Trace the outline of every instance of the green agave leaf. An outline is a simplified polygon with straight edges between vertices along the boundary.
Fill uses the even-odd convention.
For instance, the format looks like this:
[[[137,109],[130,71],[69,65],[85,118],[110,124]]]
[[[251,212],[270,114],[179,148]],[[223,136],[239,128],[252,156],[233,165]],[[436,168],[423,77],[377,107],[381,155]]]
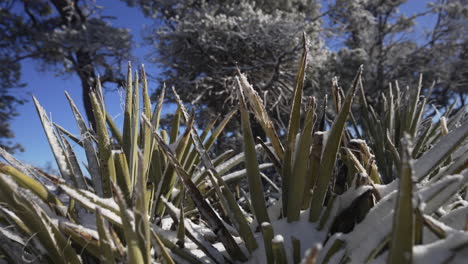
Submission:
[[[330,223],[333,218],[334,215],[337,214],[336,209],[337,207],[341,207],[341,203],[336,201],[338,200],[339,201],[336,194],[331,194],[327,206],[323,212],[319,222],[318,221],[318,225],[317,230],[322,230],[327,223]]]
[[[192,223],[189,219],[185,219],[185,222],[183,223],[186,235],[209,257],[216,263],[223,263],[224,259],[223,255],[213,246],[211,242],[207,240],[204,236],[199,233],[197,229],[192,228]],[[181,211],[176,208],[172,203],[163,200],[167,207],[169,214],[174,222],[178,225],[180,225],[179,220],[181,217]]]
[[[190,252],[180,248],[174,244],[168,239],[164,237],[164,235],[159,235],[155,229],[152,229],[152,237],[155,242],[159,245],[161,244],[168,248],[172,252],[179,257],[187,261],[188,261],[188,263],[200,264],[204,263],[199,260],[199,258],[190,253]],[[157,242],[159,240],[161,243]],[[157,227],[156,230],[158,229]]]
[[[99,240],[97,232],[93,230],[68,222],[63,221],[59,221],[58,230],[60,231],[60,235],[64,235],[80,246],[88,253],[97,258],[101,257],[100,256]]]
[[[341,234],[338,233],[329,238],[327,242],[322,250],[320,250],[317,263],[329,263],[330,258],[341,253],[343,248],[345,247],[345,241],[341,238]],[[339,256],[338,259],[340,262],[343,261],[343,256]]]
[[[282,235],[277,235],[273,238],[272,242],[273,252],[275,260],[275,263],[282,264],[287,264],[288,262],[286,255],[286,252],[284,246],[284,239]]]
[[[323,207],[323,204],[328,188],[329,181],[333,172],[339,148],[347,117],[350,111],[355,92],[356,92],[357,86],[362,73],[362,66],[358,72],[351,88],[348,92],[342,108],[330,130],[326,143],[323,150],[319,171],[319,175],[312,197],[309,220],[312,222],[318,221]]]
[[[120,186],[124,196],[128,204],[130,204],[132,200],[133,187],[129,170],[128,165],[125,154],[121,151],[113,151],[112,156],[113,154],[113,160],[115,161],[116,179],[117,184]]]
[[[116,175],[114,159],[113,159],[110,139],[106,125],[105,117],[94,92],[91,92],[90,94],[93,111],[96,122],[97,139],[99,152],[98,154],[99,158],[99,164],[101,175],[101,184],[102,192],[104,197],[112,197],[111,183],[116,181]],[[96,185],[95,188],[100,189]]]
[[[238,225],[238,231],[240,231],[242,237],[246,243],[247,248],[251,252],[257,248],[257,245],[252,232],[243,214],[236,201],[234,196],[222,179],[213,164],[210,157],[208,156],[207,151],[204,147],[194,127],[191,127],[191,134],[192,138],[196,150],[201,158],[202,162],[210,177],[212,183],[224,208],[228,211],[230,217],[236,221]],[[183,104],[175,90],[173,92],[186,120],[189,117]],[[219,186],[224,187],[222,192]],[[246,258],[243,256],[238,256],[238,258]],[[220,124],[224,127],[226,125]],[[243,254],[240,252],[236,254]]]
[[[118,254],[119,259],[125,259],[125,258],[127,255],[127,251],[126,247],[123,243],[124,240],[122,240],[123,236],[124,236],[122,232],[123,232],[121,227],[120,225],[119,229],[115,230],[112,228],[109,229],[109,232],[111,236],[111,238],[114,244],[116,250],[116,254]]]
[[[251,253],[259,247],[253,233],[247,221],[246,217],[243,212],[238,205],[233,194],[229,189],[228,185],[225,183],[223,179],[219,178],[218,179],[223,187],[222,191],[224,195],[227,199],[229,206],[229,208],[233,213],[235,221],[237,224],[237,230],[245,243],[247,250]]]
[[[170,148],[157,133],[153,129],[153,135],[160,148],[165,154],[169,161],[175,168],[177,173],[183,182],[194,203],[195,203],[201,215],[207,222],[209,226],[215,230],[218,230],[219,239],[225,247],[229,255],[235,259],[242,260],[246,260],[246,258],[228,230],[210,206],[205,200],[196,186],[191,180],[189,175],[185,171]],[[143,115],[144,121],[150,126],[149,120]]]
[[[151,160],[151,156],[153,152],[153,140],[151,134],[151,129],[147,126],[142,124],[142,146],[144,158],[143,160],[143,164],[149,164]],[[142,84],[143,110],[142,112],[151,120],[152,116],[151,109],[151,103],[149,95],[146,74],[143,64],[141,69],[142,73]],[[145,177],[144,181],[146,182],[148,176],[150,166],[148,165],[144,173]]]
[[[295,144],[295,140],[296,136],[299,131],[300,127],[300,116],[302,101],[302,96],[305,77],[305,74],[307,63],[308,50],[306,37],[304,32],[303,37],[303,52],[299,64],[299,69],[296,76],[294,87],[294,94],[292,106],[290,114],[289,121],[287,137],[288,145],[292,145]]]
[[[134,217],[135,221],[135,234],[136,232],[139,248],[142,252],[145,263],[151,263],[151,244],[150,229],[148,215],[148,203],[147,201],[148,197],[147,193],[145,172],[146,170],[144,159],[141,153],[139,153],[137,166],[138,165],[136,178],[135,189],[135,205],[133,208]]]
[[[359,89],[360,95],[360,103],[363,107],[367,113],[368,111],[369,113],[369,108],[366,97],[365,90],[362,80],[363,79],[359,79],[358,82]],[[398,96],[397,97],[398,99]]]
[[[264,105],[261,99],[253,88],[249,83],[245,75],[244,75],[238,71],[238,77],[236,78],[236,82],[240,89],[246,96],[258,122],[261,125],[267,136],[271,142],[276,154],[281,161],[284,154],[284,149],[278,136],[275,131],[273,123],[270,119],[268,115]]]
[[[229,206],[226,198],[221,190],[220,184],[218,182],[215,175],[215,173],[219,179],[219,175],[212,169],[208,169],[208,177],[210,181],[212,187],[216,194],[218,202],[220,203],[221,207],[222,216],[227,217],[231,219],[235,219],[235,217],[233,213],[233,210],[229,210]]]
[[[163,263],[171,264],[175,264],[175,262],[167,250],[164,244],[157,233],[152,230],[152,239],[154,246],[154,247],[158,246],[161,252],[163,258],[165,262]],[[197,262],[197,259],[194,259],[195,260],[190,262],[191,263],[200,263],[202,262]],[[176,248],[175,244],[174,247],[175,248]],[[193,259],[189,259],[192,260],[193,260]]]
[[[51,235],[51,239],[56,241],[55,242],[57,243],[59,252],[62,254],[63,263],[77,263],[75,264],[82,263],[82,262],[74,248],[71,246],[71,242],[68,237],[65,237],[55,225],[51,223],[51,219],[48,218],[44,212],[42,216],[46,219],[45,223],[46,225],[48,224],[53,233],[49,235]],[[39,228],[40,229],[36,232],[39,232],[45,229]]]
[[[237,111],[237,109],[233,109],[235,110],[230,111],[225,117],[219,124],[211,134],[209,138],[206,141],[204,145],[204,147],[207,151],[211,149],[211,148],[214,144],[218,138],[224,130],[227,125]]]
[[[229,121],[231,120],[234,115],[237,111],[237,109],[235,109],[228,113],[227,115],[220,123],[211,134],[210,136],[203,145],[204,149],[208,152],[212,147],[217,139],[221,134],[224,130]],[[198,152],[197,152],[195,148],[194,151],[191,151],[189,156],[186,160],[184,168],[188,171],[191,171],[193,164],[198,164],[200,161],[200,157]],[[213,121],[204,131],[201,137],[200,138],[201,140],[206,136],[208,132],[215,123]],[[193,143],[193,139],[191,142]]]
[[[414,137],[416,137],[420,126],[422,116],[424,112],[426,104],[426,100],[425,98],[419,103],[414,116],[414,121],[413,119],[412,124],[409,133]]]
[[[163,180],[164,159],[163,155],[159,150],[156,145],[153,152],[151,159],[151,164],[148,177],[148,184],[152,185],[153,190],[150,191],[152,195],[149,199],[150,204],[149,207],[150,216],[153,218],[156,217],[157,204],[159,197],[157,196],[161,189],[157,187],[163,187],[160,184]]]
[[[213,170],[215,174],[216,173],[217,173],[211,160],[211,159],[207,153],[207,151],[204,147],[202,142],[197,132],[195,127],[193,125],[189,127],[192,141],[194,143],[195,149],[198,153],[201,159],[202,163],[206,170]],[[185,120],[189,120],[189,116],[187,111],[175,89],[173,87],[173,92],[176,100],[180,109]]]
[[[393,157],[388,156],[386,146],[388,145],[386,141],[386,131],[384,125],[385,120],[380,120],[377,116],[373,107],[369,106],[371,111],[370,111],[373,117],[371,121],[368,124],[369,127],[373,134],[372,135],[373,141],[375,145],[374,149],[377,163],[381,172],[382,176],[384,182],[390,182],[394,179],[392,172],[392,163]],[[399,144],[400,137],[396,138],[396,140],[399,140],[395,143]]]
[[[98,243],[100,250],[100,256],[99,256],[101,261],[106,264],[110,264],[115,263],[115,258],[112,240],[108,230],[109,227],[107,225],[104,220],[101,212],[99,208],[97,208],[95,214],[96,212],[96,222],[97,230],[99,238],[99,243]]]
[[[75,154],[71,146],[68,142],[64,135],[59,132],[60,136],[62,140],[67,159],[68,163],[69,163],[75,187],[85,190],[89,189],[88,188],[85,179],[83,175],[77,159]],[[73,208],[76,212],[79,221],[86,221],[87,216],[87,212],[79,205],[73,205],[70,201],[69,206],[69,211]]]
[[[132,129],[133,119],[132,121],[133,115],[133,89],[132,70],[130,62],[128,64],[127,76],[127,80],[125,100],[124,120],[123,129],[123,143],[122,147],[125,154],[129,163],[129,168],[131,168],[131,160],[129,160],[131,156],[132,146]],[[138,87],[134,88],[138,90]]]
[[[104,98],[102,86],[100,78],[100,75],[97,76],[96,88],[94,91],[99,102],[99,104],[104,113],[105,113],[106,108]]]
[[[276,155],[274,153],[272,147],[268,146],[271,144],[266,143],[259,137],[257,137],[257,141],[259,141],[263,149],[269,158],[273,163],[278,171],[282,171],[282,165],[280,161]]]
[[[158,183],[162,182],[163,174],[163,169],[165,166],[165,161],[163,156],[157,146],[152,136],[150,138],[150,150],[149,157],[145,155],[145,159],[148,158],[150,165],[148,169],[148,182],[151,186],[150,194],[150,198],[148,199],[151,216],[155,216],[157,206],[157,202],[158,198],[156,195]],[[164,100],[165,94],[165,85],[163,85],[159,99],[151,117],[151,122],[156,132],[159,128],[160,117]],[[141,121],[143,127],[147,127],[146,126],[143,121]],[[151,129],[150,129],[144,133],[151,133]],[[144,78],[144,85],[146,85],[146,78]]]
[[[223,175],[222,178],[226,183],[226,184],[230,184],[236,182],[237,182],[247,177],[247,171],[246,169],[242,169],[242,170],[235,171],[231,173]],[[273,163],[262,163],[264,164],[259,164],[259,169],[260,171],[271,168],[273,167]],[[265,177],[263,177],[262,173],[260,173],[263,178],[265,179]],[[279,192],[282,190],[278,189],[278,193]]]
[[[417,204],[414,209],[414,236],[414,240],[413,244],[415,245],[419,245],[423,244],[424,217],[422,211],[423,204]],[[410,250],[413,251],[413,248]]]
[[[338,114],[339,113],[342,105],[342,100],[344,96],[342,89],[339,87],[338,83],[338,79],[336,76],[332,78],[332,85],[331,90],[332,98],[335,106],[335,110]]]
[[[301,241],[295,237],[293,236],[291,236],[291,243],[293,247],[293,262],[296,263],[300,263],[302,258],[301,255]]]
[[[36,195],[43,201],[53,207],[58,207],[62,206],[62,202],[42,184],[38,181],[28,176],[16,169],[4,163],[0,162],[0,173],[2,173],[11,176],[13,180],[19,184],[22,187],[31,191]]]
[[[386,183],[391,182],[394,178],[394,169],[398,167],[396,156],[396,148],[399,148],[399,143],[403,130],[405,130],[405,121],[401,119],[406,117],[409,107],[409,102],[402,102],[397,82],[394,87],[390,82],[388,94],[382,92],[383,106],[381,111],[376,112],[372,106],[367,104],[363,89],[362,82],[360,82],[361,98],[361,106],[360,113],[363,121],[363,132],[370,140],[369,144],[373,146],[373,150],[375,154],[375,159],[377,163],[381,180]],[[377,180],[377,173],[372,173],[373,177]],[[392,141],[397,145],[391,145]],[[393,155],[388,156],[389,152]]]
[[[288,209],[287,214],[288,222],[297,221],[299,220],[300,211],[303,200],[302,201],[306,185],[306,180],[309,164],[309,154],[312,143],[313,135],[312,135],[315,122],[315,114],[316,108],[315,99],[314,97],[308,107],[303,130],[299,137],[299,144],[295,151],[293,159],[293,168],[289,180],[290,181],[289,185],[293,191],[288,193]]]
[[[106,113],[106,121],[108,125],[113,137],[117,140],[118,143],[121,147],[123,144],[123,137],[120,131],[115,123],[113,118],[112,117],[107,111]]]
[[[122,193],[119,187],[115,184],[112,185],[115,191],[115,197],[119,206],[123,229],[126,243],[127,251],[127,259],[128,263],[144,263],[145,256],[143,254],[145,248],[141,248],[138,239],[138,232],[134,229],[138,228],[136,223],[132,223],[134,219],[128,210],[128,207],[125,201]]]
[[[49,142],[50,146],[59,169],[62,176],[69,184],[73,182],[69,164],[68,164],[65,152],[60,142],[59,138],[54,129],[53,124],[48,118],[45,111],[33,95],[33,100],[35,105],[43,127]]]
[[[396,148],[395,144],[392,141],[390,137],[390,134],[387,130],[386,137],[386,145],[390,152],[391,153],[394,164],[398,167],[400,166],[401,160],[400,156],[397,149]]]
[[[443,225],[444,224],[440,222],[431,217],[427,216],[426,216],[421,212],[417,212],[420,214],[421,214],[424,224],[424,226],[428,228],[428,230],[432,232],[434,234],[440,239],[444,239],[448,236],[446,231],[447,229],[447,227]]]
[[[297,72],[294,88],[294,95],[289,120],[287,135],[287,142],[282,165],[282,192],[283,214],[288,216],[288,222],[298,217],[292,215],[297,215],[297,208],[293,208],[294,212],[290,215],[289,210],[289,204],[290,206],[289,198],[298,192],[291,185],[291,193],[289,192],[290,188],[290,183],[295,182],[291,177],[293,177],[293,156],[296,151],[294,148],[296,143],[296,137],[299,131],[300,127],[301,108],[302,102],[302,96],[305,77],[305,73],[307,62],[307,58],[308,52],[305,33],[303,35],[303,53],[300,60],[298,74]],[[297,204],[297,201],[293,201],[291,205]]]
[[[87,189],[87,185],[84,176],[82,172],[74,151],[70,144],[63,135],[59,131],[63,145],[66,157],[67,160],[70,165],[72,179],[75,186],[82,189]]]
[[[355,135],[356,138],[362,138],[358,123],[357,122],[355,117],[352,111],[349,113],[351,124],[353,128]],[[345,95],[343,90],[338,85],[338,81],[336,80],[337,85],[339,94],[340,94],[340,105],[341,105],[342,99],[345,98]],[[351,138],[351,136],[349,135],[347,135],[346,139],[348,142]],[[341,106],[340,107],[339,109],[341,110]],[[345,131],[347,132],[346,129]],[[338,110],[337,112],[339,112]]]
[[[0,157],[2,158],[8,163],[16,169],[26,175],[30,175],[32,177],[41,177],[37,174],[37,170],[35,170],[32,166],[25,164],[22,162],[18,160],[11,154],[7,152],[7,151],[0,147]]]
[[[184,210],[185,192],[185,191],[182,185],[181,191],[180,191],[182,195],[182,201],[180,205],[179,214],[179,220],[177,230],[177,244],[182,248],[184,248],[185,244],[185,214]]]
[[[215,169],[220,175],[226,173],[227,170],[232,169],[229,166],[228,159],[231,159],[234,153],[234,150],[229,150],[222,153],[213,160],[212,162],[215,167]],[[204,188],[212,185],[204,179],[208,176],[208,171],[202,168],[202,169],[197,168],[197,169],[194,173],[188,172],[189,175],[193,175],[192,180],[201,191],[204,195]],[[180,192],[173,201],[174,205],[179,205],[181,201],[181,196]],[[183,184],[179,181],[178,187],[182,188]],[[196,150],[193,151],[197,152]]]
[[[409,135],[405,135],[402,141],[402,155],[401,153],[402,160],[399,173],[399,187],[394,216],[391,240],[387,263],[391,264],[404,263],[412,263],[414,228],[413,224],[414,220],[413,211],[413,181],[412,177],[413,173],[411,156],[410,151],[410,142]]]
[[[93,181],[93,187],[97,194],[101,196],[103,195],[102,191],[101,182],[101,177],[99,168],[99,164],[95,148],[94,147],[92,139],[92,134],[86,125],[86,124],[76,105],[73,100],[67,92],[64,92],[69,102],[70,106],[75,118],[77,124],[80,131],[81,141],[83,144],[83,146],[88,163],[88,169],[91,177]]]
[[[241,121],[241,123],[244,141],[244,146],[245,160],[248,178],[249,189],[251,197],[251,202],[253,207],[257,222],[260,224],[264,222],[270,222],[268,214],[266,208],[263,186],[261,182],[260,172],[258,163],[257,158],[257,154],[255,150],[255,146],[254,139],[252,133],[248,114],[242,89],[239,80],[237,79],[238,86],[239,86]]]
[[[139,72],[135,71],[135,79],[134,84],[133,97],[132,101],[133,103],[131,126],[130,135],[131,139],[130,146],[130,152],[128,157],[127,155],[127,160],[129,163],[129,169],[130,175],[132,182],[132,184],[136,184],[136,180],[138,167],[138,139],[139,135],[138,131],[139,125],[140,100],[139,93],[139,78],[138,73]]]
[[[368,176],[366,170],[359,160],[353,153],[349,148],[345,148],[347,159],[349,159],[356,170],[357,173],[360,173],[366,175],[364,176]]]
[[[415,90],[415,94],[408,97],[407,97],[410,101],[409,117],[410,117],[407,121],[408,123],[406,127],[407,127],[407,132],[411,133],[413,126],[416,126],[418,121],[418,112],[417,110],[421,92],[422,88],[422,74],[420,74],[418,84],[416,89]]]
[[[182,113],[179,105],[178,107],[171,122],[171,127],[169,140],[170,144],[172,144],[176,142],[179,135],[179,130],[181,121]]]
[[[387,109],[386,121],[386,125],[387,131],[391,131],[393,134],[395,127],[395,111],[397,110],[395,107],[395,99],[393,93],[393,88],[391,82],[390,84],[388,96],[389,97]]]
[[[164,212],[164,205],[159,197],[163,197],[167,200],[171,195],[177,179],[177,174],[176,170],[172,164],[171,164],[164,173],[162,177],[162,181],[158,183],[160,187],[158,187],[158,191],[156,194],[157,203],[156,214],[161,216]],[[189,141],[191,129],[193,125],[195,116],[193,114],[188,121],[187,119],[187,124],[183,133],[180,137],[178,141],[174,143],[176,145],[175,150],[177,160],[181,161],[180,160],[183,155],[184,151],[187,147]]]
[[[76,144],[81,146],[82,147],[83,147],[83,143],[81,141],[79,137],[66,130],[66,129],[59,125],[55,123],[53,123],[54,126],[58,132],[62,134],[67,136],[70,139]]]
[[[103,198],[96,195],[95,193],[88,191],[80,189],[74,189],[76,193],[83,198],[88,200],[93,203],[97,206],[101,208],[105,208],[115,213],[118,213],[120,209],[119,208],[118,204],[111,198]],[[64,184],[59,185],[62,189],[67,188],[71,189],[70,188],[69,186],[64,187]]]
[[[275,259],[274,251],[272,243],[272,241],[274,237],[274,231],[272,225],[268,222],[264,222],[259,226],[261,226],[261,230],[264,243],[264,247],[267,261],[267,263],[274,263]]]
[[[429,135],[432,129],[433,129],[433,126],[432,121],[427,127],[423,133],[416,139],[416,143],[413,149],[412,153],[412,157],[414,158],[418,158],[423,150],[423,148],[427,147],[427,144],[429,139]]]
[[[326,93],[325,95],[322,102],[322,106],[321,115],[318,121],[318,125],[315,130],[315,132],[320,131],[325,131],[325,125],[327,117],[326,116],[328,104],[328,96]]]
[[[245,154],[242,152],[225,161],[220,164],[217,164],[217,160],[213,161],[213,162],[216,167],[215,169],[220,175],[227,176],[222,174],[224,174],[242,162],[245,161]],[[195,182],[197,186],[202,183],[207,174],[207,170],[204,170],[198,173],[194,173],[193,180]],[[256,145],[255,148],[257,152],[260,148],[260,145]]]
[[[314,133],[312,140],[312,147],[309,159],[309,167],[307,173],[306,181],[305,183],[303,200],[301,209],[305,210],[305,209],[309,208],[311,200],[312,195],[312,191],[315,187],[318,176],[318,169],[320,165],[321,154],[322,152],[324,140],[324,132],[318,131]]]
[[[77,254],[70,245],[69,241],[62,235],[54,225],[51,220],[41,208],[31,199],[23,194],[16,183],[6,175],[0,174],[0,187],[2,191],[0,195],[0,198],[2,202],[9,204],[19,218],[23,220],[25,224],[36,236],[51,258],[57,263],[70,263],[77,264],[81,262]]]
[[[192,180],[196,185],[200,189],[204,189],[200,187],[206,185],[211,185],[211,184],[206,178],[208,175],[208,171],[204,168],[195,168],[197,169],[191,168],[195,171],[193,173],[187,172],[192,175]],[[224,169],[223,165],[229,161],[227,160],[232,158],[233,150],[229,150],[221,154],[214,160],[212,162],[215,167],[217,172],[221,174],[225,173],[226,171],[221,172],[219,169]]]
[[[90,211],[94,212],[99,209],[101,214],[114,225],[121,226],[123,225],[122,222],[118,207],[115,207],[115,202],[110,203],[108,199],[104,201],[99,203],[98,200],[103,198],[98,197],[94,194],[90,195],[90,193],[77,190],[70,187],[65,184],[60,184],[61,189],[72,199],[81,204],[85,208]],[[107,207],[103,206],[104,202],[106,202]]]
[[[253,252],[258,246],[248,222],[243,212],[237,203],[234,194],[230,191],[229,187],[222,177],[220,177],[216,170],[211,169],[208,170],[208,174],[212,180],[211,183],[215,186],[216,192],[221,192],[222,197],[221,195],[220,199],[225,199],[224,205],[228,212],[229,216],[233,221],[235,225],[237,231],[245,242],[246,247],[249,252]]]
[[[459,147],[468,136],[468,122],[466,122],[459,127],[455,129],[447,135],[440,139],[440,141],[432,148],[423,154],[420,158],[415,161],[414,168],[414,176],[417,181],[422,181],[433,170],[439,166]]]
[[[162,110],[163,105],[165,97],[166,88],[165,84],[164,84],[161,90],[160,96],[156,106],[153,112],[151,122],[155,131],[158,131],[159,129],[160,117]]]
[[[29,236],[33,235],[32,231],[28,228],[25,224],[15,213],[8,209],[2,206],[0,206],[0,209],[2,213],[1,216],[2,220],[6,220],[9,223],[14,225],[21,230],[21,232]]]

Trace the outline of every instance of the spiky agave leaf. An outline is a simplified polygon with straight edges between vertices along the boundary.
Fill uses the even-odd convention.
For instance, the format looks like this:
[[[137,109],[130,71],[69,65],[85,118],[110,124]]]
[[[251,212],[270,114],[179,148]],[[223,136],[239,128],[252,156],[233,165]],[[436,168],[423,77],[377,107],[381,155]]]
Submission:
[[[327,187],[332,174],[341,141],[341,139],[345,125],[346,120],[350,110],[353,100],[362,72],[362,66],[358,71],[351,88],[346,96],[344,104],[333,125],[330,131],[322,153],[321,162],[319,170],[319,174],[312,198],[309,221],[315,222],[319,219],[326,193],[328,189]]]
[[[388,257],[388,264],[405,263],[412,263],[412,258],[414,239],[414,229],[413,196],[413,177],[412,162],[410,154],[411,152],[411,140],[407,134],[402,143],[402,154],[401,152],[402,161],[400,165],[399,176],[400,181],[399,182],[398,196],[394,214],[392,235]]]

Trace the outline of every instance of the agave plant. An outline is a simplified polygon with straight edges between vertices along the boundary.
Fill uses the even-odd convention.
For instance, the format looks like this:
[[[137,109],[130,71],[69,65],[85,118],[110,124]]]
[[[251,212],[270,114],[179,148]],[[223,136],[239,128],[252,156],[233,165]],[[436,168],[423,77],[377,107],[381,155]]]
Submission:
[[[362,67],[345,93],[334,79],[331,88],[335,114],[331,123],[327,122],[326,102],[321,107],[315,98],[303,98],[303,87],[307,56],[306,40],[298,69],[287,131],[276,131],[260,98],[241,72],[236,78],[240,105],[218,124],[214,121],[200,133],[195,123],[194,112],[190,112],[173,89],[178,105],[169,132],[159,128],[165,88],[152,112],[144,68],[132,76],[132,68],[128,70],[123,130],[119,130],[107,113],[100,85],[91,95],[96,124],[95,128],[88,127],[71,98],[67,96],[81,135],[74,135],[48,119],[38,101],[34,100],[61,175],[51,175],[21,162],[1,149],[0,154],[7,163],[0,163],[0,240],[1,258],[9,263],[230,263],[238,262],[269,263],[418,263],[430,260],[437,263],[461,261],[468,252],[468,207],[466,185],[468,181],[468,125],[465,107],[451,115],[451,106],[435,123],[432,115],[425,116],[426,99],[420,99],[421,86],[405,95],[397,86],[391,87],[384,97],[384,106],[377,110],[367,104],[361,79]],[[240,112],[244,152],[236,154],[228,150],[213,159],[210,149],[236,111]],[[69,142],[74,142],[84,149],[86,156],[85,165],[81,167]],[[259,122],[268,140],[255,139],[251,130],[251,122]],[[358,91],[362,108],[354,114],[353,102]],[[263,152],[271,162],[259,164],[258,152]],[[270,184],[278,195],[265,193],[265,184]],[[278,188],[270,178],[278,174],[282,185]],[[267,168],[276,172],[266,175],[261,171]],[[249,113],[253,113],[256,121],[251,121]],[[140,91],[143,104],[140,108]]]

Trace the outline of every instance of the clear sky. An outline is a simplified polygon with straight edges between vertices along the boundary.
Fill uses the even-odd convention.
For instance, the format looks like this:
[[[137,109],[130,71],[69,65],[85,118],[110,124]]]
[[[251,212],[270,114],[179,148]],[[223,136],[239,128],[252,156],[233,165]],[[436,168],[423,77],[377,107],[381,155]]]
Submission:
[[[17,94],[30,99],[31,94],[37,98],[48,114],[52,121],[60,125],[75,134],[79,134],[75,124],[74,119],[64,93],[67,90],[84,115],[84,111],[82,105],[80,80],[75,76],[61,77],[54,76],[54,72],[39,72],[37,64],[31,60],[27,60],[22,63],[22,80],[28,85],[23,89],[18,89]],[[23,145],[26,151],[15,155],[19,160],[38,166],[43,166],[50,161],[55,168],[54,159],[32,101],[28,100],[24,105],[18,107],[19,116],[11,123],[12,129],[16,136],[15,141]],[[112,25],[128,28],[133,36],[136,44],[133,53],[135,57],[145,64],[146,71],[150,74],[154,75],[158,74],[158,69],[145,61],[144,57],[151,52],[150,48],[142,45],[141,33],[145,25],[151,25],[152,21],[144,18],[138,9],[127,7],[122,1],[112,0],[97,0],[98,4],[104,7],[103,15],[115,16],[117,18],[111,21]],[[117,124],[121,126],[123,119],[121,112],[121,98],[118,92],[105,92],[105,98],[109,113],[113,116]],[[425,0],[410,0],[400,8],[403,13],[410,15],[423,9],[429,1]],[[432,17],[423,17],[418,20],[417,31],[421,31],[434,23]],[[79,146],[73,146],[79,156],[83,156]],[[155,83],[150,83],[150,87],[155,87]],[[132,62],[135,67],[137,62]]]

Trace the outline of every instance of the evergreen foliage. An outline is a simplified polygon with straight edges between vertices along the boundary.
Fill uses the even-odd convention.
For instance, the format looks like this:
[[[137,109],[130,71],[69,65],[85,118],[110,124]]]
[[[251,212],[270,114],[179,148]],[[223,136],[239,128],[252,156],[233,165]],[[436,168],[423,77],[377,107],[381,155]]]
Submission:
[[[121,72],[121,65],[129,59],[132,40],[127,29],[112,26],[107,19],[102,18],[99,9],[93,2],[65,0],[42,0],[38,1],[20,0],[8,0],[0,2],[0,55],[1,87],[2,95],[10,89],[20,86],[19,82],[21,75],[21,62],[27,60],[37,62],[40,70],[51,69],[59,75],[65,75],[75,74],[80,78],[83,95],[83,99],[88,119],[94,124],[89,93],[97,84],[98,73],[102,84],[111,82],[123,85],[124,77]],[[13,107],[16,100],[8,102],[7,98],[3,96],[5,104]]]

